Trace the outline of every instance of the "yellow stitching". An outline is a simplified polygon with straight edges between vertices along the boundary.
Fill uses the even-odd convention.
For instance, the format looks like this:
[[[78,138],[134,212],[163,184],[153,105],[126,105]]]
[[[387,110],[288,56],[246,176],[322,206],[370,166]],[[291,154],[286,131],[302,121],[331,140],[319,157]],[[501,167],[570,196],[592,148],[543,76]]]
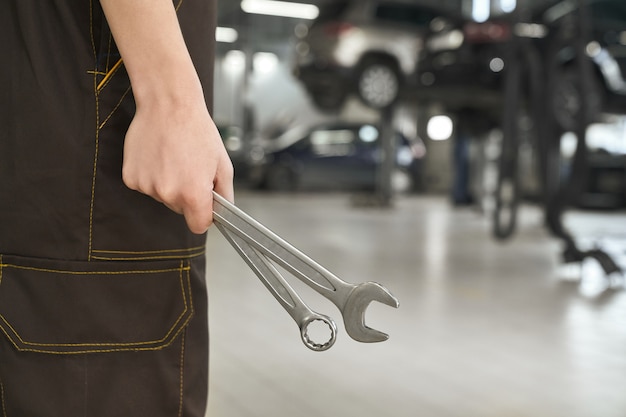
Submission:
[[[88,74],[93,75],[95,74],[96,75],[106,75],[106,73],[101,71],[93,71],[89,70],[85,72]]]
[[[97,75],[94,73],[93,80],[95,107],[95,128],[96,126],[95,135],[95,146],[93,167],[90,202],[89,213],[89,226],[88,249],[88,260],[91,261],[91,252],[93,240],[93,220],[95,197],[95,189],[97,170],[97,165],[99,145],[99,131],[98,127],[100,123],[99,120],[99,96],[97,86]],[[93,0],[90,3],[90,34],[93,52],[94,54],[94,62],[95,70],[98,71],[97,62],[97,53],[95,43],[93,28]]]
[[[90,26],[90,38],[92,46],[92,50],[94,57],[97,57],[97,55],[93,33],[93,0],[89,2],[89,6]],[[96,70],[97,72],[97,67]]]
[[[1,253],[0,256],[0,286],[2,283],[2,277],[3,267],[4,265],[2,259],[3,259]]]
[[[2,326],[0,329],[10,341],[17,350],[24,352],[30,352],[46,354],[64,355],[73,354],[100,353],[132,351],[152,351],[161,350],[169,346],[178,336],[183,329],[185,329],[193,315],[189,315],[186,320],[172,337],[169,342],[165,343],[166,344],[150,347],[137,347],[137,345],[133,345],[129,347],[104,349],[89,349],[78,351],[56,351],[19,347]]]
[[[186,330],[181,337],[181,343],[180,366],[180,377],[179,400],[179,408],[178,417],[182,416],[183,405],[184,389],[184,356],[185,344]]]
[[[118,275],[146,273],[162,273],[178,271],[180,268],[157,269],[149,270],[138,270],[116,271],[71,271],[55,269],[43,268],[12,264],[6,264],[2,263],[0,267],[4,267],[11,268],[34,271],[54,273],[73,275]],[[182,268],[184,271],[191,268],[187,266]]]
[[[106,74],[102,80],[97,84],[96,91],[97,92],[99,93],[106,85],[121,66],[123,64],[123,60],[120,58]]]
[[[201,252],[191,253],[187,255],[170,255],[148,256],[126,257],[109,257],[92,255],[92,260],[111,261],[122,261],[159,260],[180,259],[181,257],[188,258],[192,258],[204,255],[206,253],[202,250]]]
[[[178,4],[175,8],[176,11],[178,11],[181,6],[183,2],[183,0],[180,0]]]
[[[104,121],[100,124],[99,129],[102,129],[106,124],[119,107],[124,99],[131,90],[131,89],[130,85],[121,97],[118,102]]]
[[[182,416],[184,396],[184,360],[185,338],[187,330],[185,326],[185,331],[181,337],[182,341],[181,352],[180,375],[180,387],[179,412],[178,417]],[[191,320],[195,312],[192,296],[191,286],[190,265],[186,268],[187,274],[187,279],[189,283],[190,287],[189,294],[189,301],[191,308],[191,314],[188,320]],[[181,268],[184,268],[184,264],[181,260]]]
[[[181,268],[179,277],[180,277],[182,293],[184,304],[184,309],[177,319],[163,338],[152,341],[117,343],[44,343],[28,342],[24,340],[10,323],[6,319],[1,313],[0,318],[15,335],[22,344],[35,346],[48,347],[71,347],[78,346],[82,347],[95,346],[127,346],[144,345],[161,343],[168,338],[170,334],[184,316],[188,309],[187,299],[185,295],[185,289],[182,274],[182,270]]]
[[[148,348],[141,348],[137,346],[163,343],[170,335],[189,309],[190,313],[180,329],[175,333],[170,342],[163,346],[168,346],[177,336],[182,328],[185,328],[194,313],[191,291],[190,266],[185,266],[181,260],[180,267],[169,271],[179,271],[179,277],[181,285],[181,293],[183,300],[184,308],[182,312],[163,338],[152,341],[117,343],[64,343],[58,344],[28,342],[23,340],[17,331],[11,325],[1,313],[0,318],[23,345],[27,345],[43,347],[85,347],[94,346],[103,347],[110,346],[127,347],[123,349],[91,350],[76,352],[52,352],[27,348],[20,348],[4,327],[0,325],[0,328],[6,336],[16,348],[21,351],[29,351],[43,353],[56,353],[60,354],[94,352],[107,352],[129,350],[156,350],[160,347]],[[183,278],[183,271],[187,271],[187,286],[185,289],[185,282]],[[188,294],[189,300],[186,299]]]
[[[3,383],[1,377],[0,380],[0,398],[2,405],[3,417],[6,417],[7,415],[6,410],[5,399],[4,388]]]
[[[132,251],[110,250],[98,250],[94,249],[93,252],[95,253],[128,254],[155,254],[162,253],[185,252],[189,252],[198,250],[205,249],[206,245],[194,247],[189,248],[175,249],[152,250],[146,251]]]
[[[191,315],[195,314],[194,306],[192,297],[191,284],[191,276],[190,274],[191,268],[190,264],[185,266],[185,262],[181,261],[181,274],[183,272],[182,271],[186,271],[188,284],[189,284],[189,303],[191,307]]]

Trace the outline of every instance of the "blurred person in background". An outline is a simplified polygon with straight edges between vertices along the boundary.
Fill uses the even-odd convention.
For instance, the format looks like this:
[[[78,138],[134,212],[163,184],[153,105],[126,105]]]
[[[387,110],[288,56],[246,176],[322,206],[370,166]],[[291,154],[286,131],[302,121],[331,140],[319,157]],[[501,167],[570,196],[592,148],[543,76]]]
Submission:
[[[0,328],[0,402],[3,416],[167,416],[204,417],[208,387],[208,335],[205,272],[205,232],[212,222],[212,189],[233,200],[232,166],[209,112],[212,99],[214,36],[216,12],[215,0],[7,0],[0,3],[0,24],[6,59],[0,70]]]

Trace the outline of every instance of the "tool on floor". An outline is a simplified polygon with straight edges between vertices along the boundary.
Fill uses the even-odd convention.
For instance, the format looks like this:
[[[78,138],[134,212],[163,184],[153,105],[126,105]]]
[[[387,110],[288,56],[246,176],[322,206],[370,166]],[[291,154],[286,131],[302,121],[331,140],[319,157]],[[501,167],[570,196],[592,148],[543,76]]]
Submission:
[[[215,225],[299,326],[302,340],[307,347],[315,351],[323,351],[328,349],[335,343],[337,327],[330,317],[315,312],[309,308],[283,277],[272,261],[286,270],[336,305],[342,314],[346,331],[354,340],[368,343],[388,340],[388,335],[365,325],[365,311],[372,300],[397,308],[399,304],[398,300],[383,286],[374,282],[354,284],[343,281],[221,196],[214,192],[214,206],[213,210]],[[308,331],[309,326],[318,320],[326,324],[330,330],[330,338],[322,343],[317,343],[310,338]]]

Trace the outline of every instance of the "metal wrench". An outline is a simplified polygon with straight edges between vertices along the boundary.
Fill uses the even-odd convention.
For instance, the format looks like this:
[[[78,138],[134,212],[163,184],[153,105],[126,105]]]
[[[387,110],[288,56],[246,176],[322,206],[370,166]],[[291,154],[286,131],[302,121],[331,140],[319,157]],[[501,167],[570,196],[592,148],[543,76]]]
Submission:
[[[314,350],[325,350],[331,347],[335,340],[336,326],[329,317],[314,312],[308,308],[269,260],[273,261],[335,304],[342,314],[346,331],[354,340],[362,342],[380,342],[388,339],[388,335],[365,325],[365,311],[371,301],[377,301],[395,308],[399,306],[398,300],[385,288],[379,284],[372,282],[353,284],[343,281],[231,203],[215,192],[213,213],[216,226],[244,259],[271,292],[289,313],[299,326],[304,344]],[[323,344],[317,344],[311,341],[307,334],[307,327],[316,320],[324,321],[331,330],[331,339]]]

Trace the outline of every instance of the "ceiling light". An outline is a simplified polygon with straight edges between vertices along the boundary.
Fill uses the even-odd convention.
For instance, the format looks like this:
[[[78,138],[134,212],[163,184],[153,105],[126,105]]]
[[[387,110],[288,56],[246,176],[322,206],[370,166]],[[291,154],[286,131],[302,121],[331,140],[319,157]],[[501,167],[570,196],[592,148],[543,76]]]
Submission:
[[[269,15],[305,19],[314,19],[319,15],[319,10],[317,6],[309,4],[279,1],[269,0],[242,0],[241,5],[242,10],[247,13]]]
[[[454,128],[453,122],[449,116],[443,115],[437,115],[430,118],[427,124],[427,133],[430,138],[435,141],[440,141],[449,139],[452,135]]]
[[[215,35],[217,42],[230,43],[234,43],[238,38],[238,33],[235,29],[226,27],[217,27]]]

